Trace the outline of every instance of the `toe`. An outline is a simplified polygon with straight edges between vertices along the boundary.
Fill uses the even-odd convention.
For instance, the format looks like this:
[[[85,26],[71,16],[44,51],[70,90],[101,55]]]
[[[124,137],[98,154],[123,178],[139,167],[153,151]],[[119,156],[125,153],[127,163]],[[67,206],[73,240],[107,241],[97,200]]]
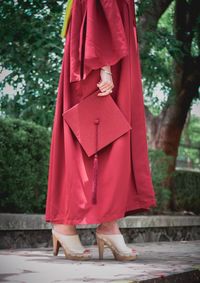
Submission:
[[[131,248],[133,253],[137,255],[139,255],[139,253],[137,252],[138,251],[133,248]]]

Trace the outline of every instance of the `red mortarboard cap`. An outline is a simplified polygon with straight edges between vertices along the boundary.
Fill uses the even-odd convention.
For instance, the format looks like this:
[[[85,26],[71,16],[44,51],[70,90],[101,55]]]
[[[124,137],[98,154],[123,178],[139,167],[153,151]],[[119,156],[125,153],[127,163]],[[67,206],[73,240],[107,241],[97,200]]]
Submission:
[[[128,132],[132,128],[127,120],[111,96],[112,95],[100,96],[96,96],[100,91],[98,90],[91,94],[69,109],[63,112],[63,117],[73,132],[86,153],[89,157],[94,155],[94,166],[93,191],[93,195],[92,202],[96,204],[97,173],[98,165],[98,151],[110,144],[124,134]]]

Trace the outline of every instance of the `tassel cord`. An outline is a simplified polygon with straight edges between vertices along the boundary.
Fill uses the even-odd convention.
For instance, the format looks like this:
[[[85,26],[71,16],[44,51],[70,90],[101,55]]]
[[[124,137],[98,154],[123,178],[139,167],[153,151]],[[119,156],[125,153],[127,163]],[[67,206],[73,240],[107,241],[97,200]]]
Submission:
[[[95,144],[96,142],[95,146],[96,152],[94,156],[93,165],[93,176],[92,193],[92,203],[95,204],[97,203],[97,186],[98,170],[98,154],[97,149],[98,151],[98,133],[99,119],[96,119],[95,122],[94,121],[96,127],[95,132]]]

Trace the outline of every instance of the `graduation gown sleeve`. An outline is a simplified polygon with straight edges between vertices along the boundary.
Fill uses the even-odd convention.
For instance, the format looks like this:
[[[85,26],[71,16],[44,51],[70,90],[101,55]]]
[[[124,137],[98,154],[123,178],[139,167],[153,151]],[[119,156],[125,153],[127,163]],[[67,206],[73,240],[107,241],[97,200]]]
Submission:
[[[86,78],[90,71],[98,69],[106,65],[113,65],[128,54],[129,50],[128,49],[127,39],[120,10],[118,0],[97,0],[81,1],[74,0],[72,11],[71,36],[72,41],[71,56],[71,67],[70,82]],[[78,47],[74,45],[78,43]]]

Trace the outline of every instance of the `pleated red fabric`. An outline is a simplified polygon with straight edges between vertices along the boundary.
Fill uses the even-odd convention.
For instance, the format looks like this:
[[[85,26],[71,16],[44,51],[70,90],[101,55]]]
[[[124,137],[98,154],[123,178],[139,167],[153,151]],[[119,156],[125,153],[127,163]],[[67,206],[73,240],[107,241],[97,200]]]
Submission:
[[[132,0],[73,0],[72,13],[66,38],[59,82],[53,126],[50,153],[48,183],[45,218],[47,222],[66,224],[96,224],[114,220],[140,212],[148,211],[152,207],[156,207],[156,199],[152,181],[147,143],[146,127],[139,55],[134,8]],[[97,84],[100,80],[100,68],[110,64],[113,76],[114,88],[111,94],[120,109],[132,127],[130,131],[98,152],[98,176],[97,203],[92,203],[93,157],[88,157],[75,136],[63,118],[62,114],[97,89]]]

